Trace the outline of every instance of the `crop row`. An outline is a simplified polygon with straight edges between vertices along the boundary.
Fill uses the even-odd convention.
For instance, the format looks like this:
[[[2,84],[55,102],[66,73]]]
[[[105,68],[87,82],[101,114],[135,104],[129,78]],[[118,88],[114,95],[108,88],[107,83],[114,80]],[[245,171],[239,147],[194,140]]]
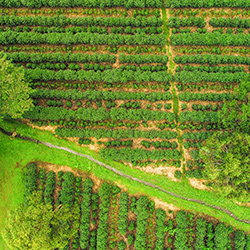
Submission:
[[[236,0],[238,1],[232,0],[219,0],[221,1],[213,0],[198,0],[200,1],[192,0],[166,0],[165,4],[169,7],[174,8],[206,8],[221,7],[240,8],[249,8],[250,6],[250,0]]]
[[[219,55],[205,54],[199,55],[195,54],[197,55],[191,55],[175,56],[174,58],[174,62],[178,64],[196,63],[197,64],[208,64],[211,66],[219,64],[243,64],[250,65],[250,58],[248,57],[239,56],[229,55]]]
[[[233,18],[229,17],[231,18],[211,18],[209,22],[210,25],[214,27],[231,27],[236,28],[234,27],[245,28],[250,28],[250,20],[248,19],[240,19],[239,17]]]
[[[124,55],[123,53],[119,55],[119,61],[122,63],[134,63],[138,64],[149,63],[159,63],[166,64],[168,61],[168,56],[166,55]]]
[[[175,73],[174,78],[175,81],[183,83],[190,83],[211,82],[230,83],[239,83],[244,79],[249,79],[249,74],[245,72],[228,73],[224,73],[220,72],[212,73],[197,71],[191,71],[193,72],[187,71],[183,71]]]
[[[46,62],[63,63],[67,62],[84,63],[91,62],[98,63],[107,62],[112,64],[116,62],[116,56],[106,53],[100,54],[96,53],[92,54],[72,53],[68,52],[69,53],[62,53],[58,52],[54,53],[33,53],[19,52],[16,52],[12,53],[4,53],[6,56],[8,60],[12,60],[13,62],[17,62],[38,63]]]
[[[105,138],[123,139],[130,138],[128,139],[139,138],[144,138],[151,139],[156,138],[169,139],[173,139],[177,137],[177,133],[175,132],[169,131],[147,130],[129,129],[123,130],[125,129],[115,129],[111,130],[103,129],[79,129],[61,128],[57,128],[55,131],[58,136],[63,137],[74,137],[85,138],[94,137],[98,139]]]
[[[186,65],[182,67],[181,66],[177,66],[175,70],[176,72],[185,71],[196,71],[211,73],[219,72],[224,73],[230,72],[232,73],[239,72],[243,72],[245,71],[243,67],[237,66],[239,67],[229,66],[216,66],[212,67],[204,66],[196,66]]]
[[[175,149],[179,146],[178,145],[176,142],[172,142],[172,143],[168,141],[155,141],[149,142],[151,141],[143,141],[145,140],[141,141],[141,145],[142,145],[147,148],[150,148],[148,147],[152,146],[158,149],[158,148],[162,148],[162,149],[166,148],[170,148]]]
[[[83,92],[76,90],[67,90],[67,91],[43,89],[35,89],[31,96],[33,98],[53,98],[62,99],[81,100],[85,99],[94,101],[103,100],[147,100],[152,102],[161,101],[171,100],[173,95],[169,92],[161,93],[163,92],[154,92],[150,93],[140,92],[110,91],[87,90]]]
[[[209,122],[212,123],[216,123],[219,121],[218,117],[218,113],[211,111],[205,111],[207,112],[201,111],[184,111],[186,112],[181,112],[179,118],[181,123],[182,122],[194,122],[205,123]]]
[[[134,0],[130,1],[124,0],[116,0],[118,1],[110,0],[105,0],[107,1],[99,0],[88,0],[84,1],[72,0],[56,1],[58,0],[40,0],[42,1],[34,0],[29,0],[25,1],[19,0],[4,0],[0,2],[0,7],[26,7],[30,8],[53,7],[80,7],[95,8],[116,7],[125,7],[126,9],[135,8],[153,8],[151,7],[159,8],[163,6],[163,1],[161,0]]]
[[[5,32],[0,32],[0,44],[4,45],[15,44],[40,44],[63,45],[83,44],[98,45],[152,45],[157,45],[164,46],[166,41],[164,34],[154,34],[150,35],[142,34],[129,35],[115,34],[102,34],[86,32],[82,32],[74,34],[70,33],[52,33],[42,34],[35,32],[25,32],[21,33],[14,31],[9,31]]]
[[[60,107],[48,107],[36,106],[32,110],[25,113],[24,117],[29,119],[36,120],[51,120],[51,121],[67,119],[68,120],[73,120],[78,119],[86,121],[103,121],[111,119],[113,121],[126,120],[135,121],[139,121],[143,120],[148,121],[150,120],[155,121],[166,120],[169,122],[173,122],[175,117],[173,113],[160,111],[153,111],[146,109],[137,109],[115,108],[111,108],[109,111],[102,107],[97,109],[91,107],[89,108],[80,108],[76,111],[72,110],[64,109]]]
[[[171,28],[178,28],[188,26],[196,26],[200,28],[202,28],[206,26],[206,22],[204,18],[202,17],[194,17],[182,18],[182,19],[178,17],[170,17],[168,21],[168,26]]]
[[[74,193],[74,185],[76,186],[75,191],[74,202],[79,199],[81,206],[81,214],[79,231],[65,248],[65,250],[82,248],[91,250],[98,249],[106,250],[111,243],[110,238],[114,239],[113,246],[119,249],[124,249],[128,247],[133,247],[139,250],[147,249],[150,238],[150,236],[156,236],[156,241],[152,245],[152,249],[162,250],[169,246],[185,250],[191,247],[190,242],[193,242],[193,248],[196,250],[203,250],[204,248],[215,249],[225,249],[250,250],[250,236],[242,231],[236,231],[230,226],[220,223],[214,224],[200,217],[195,218],[193,214],[183,211],[179,211],[173,215],[171,220],[163,209],[155,209],[155,204],[145,196],[141,196],[137,198],[123,191],[120,195],[118,211],[114,213],[111,209],[112,200],[115,201],[112,197],[121,192],[120,188],[105,182],[97,189],[98,193],[93,193],[93,189],[94,182],[89,178],[83,179],[80,177],[76,177],[70,172],[64,172],[60,171],[57,175],[59,180],[56,185],[60,190],[61,186],[64,194],[64,204],[72,200],[72,189]],[[36,186],[40,190],[40,186],[47,182],[50,172],[37,168],[36,164],[32,163],[27,166],[25,172],[24,184],[28,188],[27,193],[31,194],[34,190],[33,186],[29,185],[31,176]],[[112,213],[112,217],[118,215],[118,224],[113,228],[110,213]],[[152,221],[157,226],[151,228],[151,233],[149,236],[149,221]],[[135,212],[136,218],[128,217]],[[192,170],[198,173],[200,169]],[[116,238],[118,233],[122,236]],[[120,238],[124,239],[126,243],[120,240]],[[55,173],[50,175],[55,177]]]
[[[201,34],[197,32],[193,32],[195,33],[186,33],[172,34],[170,38],[171,44],[171,45],[175,46],[182,45],[187,45],[206,46],[218,45],[225,46],[250,46],[250,34],[222,34],[218,32],[209,33]]]
[[[181,154],[178,150],[174,149],[170,150],[150,150],[152,151],[136,148],[138,149],[126,148],[117,149],[115,148],[102,148],[100,151],[100,155],[105,158],[112,160],[119,161],[131,162],[136,161],[140,161],[149,159],[154,160],[163,160],[161,159],[170,160],[180,160],[181,158]]]
[[[31,80],[39,80],[48,81],[52,80],[67,81],[71,80],[78,81],[99,82],[103,81],[109,83],[119,82],[124,83],[131,81],[136,81],[137,83],[148,82],[159,82],[166,83],[172,79],[172,75],[171,75],[165,71],[154,72],[137,70],[136,71],[128,70],[114,69],[102,71],[97,71],[91,70],[87,71],[81,70],[77,71],[68,69],[66,70],[62,70],[56,71],[44,69],[37,68],[35,69],[27,69],[25,70],[27,78]]]
[[[98,26],[111,27],[115,26],[117,27],[121,26],[124,27],[128,26],[137,27],[146,27],[148,26],[159,27],[163,25],[163,21],[161,18],[151,17],[146,18],[140,16],[135,18],[133,17],[105,17],[107,18],[100,17],[96,18],[90,17],[83,17],[69,18],[63,15],[55,16],[21,16],[5,15],[0,17],[0,25],[4,25],[12,27],[20,25],[31,26],[42,26],[49,27],[53,26],[58,27],[64,27],[69,25],[78,26],[94,26],[94,27]]]
[[[199,101],[197,100],[204,101],[215,101],[213,102],[228,100],[235,100],[233,99],[240,100],[241,98],[241,97],[232,93],[220,93],[222,94],[214,93],[208,93],[202,94],[204,93],[200,93],[182,92],[184,93],[180,93],[178,96],[181,102],[182,101],[188,102],[191,101]]]

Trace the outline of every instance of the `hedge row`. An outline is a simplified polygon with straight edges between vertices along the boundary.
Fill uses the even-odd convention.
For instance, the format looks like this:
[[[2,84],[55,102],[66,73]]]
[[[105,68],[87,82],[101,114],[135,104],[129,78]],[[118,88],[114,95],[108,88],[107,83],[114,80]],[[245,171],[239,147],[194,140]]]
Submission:
[[[154,34],[150,35],[142,34],[129,35],[115,34],[100,34],[96,33],[84,32],[74,34],[70,33],[53,33],[43,34],[35,32],[25,32],[21,33],[14,31],[9,31],[5,32],[0,32],[0,45],[19,44],[40,44],[63,45],[83,44],[98,45],[157,45],[164,46],[166,42],[165,35],[161,34]]]
[[[197,100],[204,101],[215,101],[213,102],[228,100],[228,101],[236,99],[236,100],[240,100],[240,96],[232,93],[223,93],[219,94],[215,93],[208,93],[202,94],[204,93],[199,93],[183,92],[184,93],[180,93],[178,96],[181,102],[182,101],[188,102],[191,101],[199,101]]]
[[[239,17],[233,18],[214,18],[214,17],[210,19],[209,24],[214,27],[231,27],[236,28],[234,27],[241,28],[250,28],[250,20],[248,19],[240,19]]]
[[[96,63],[107,62],[112,63],[112,64],[116,62],[116,56],[105,53],[103,54],[93,53],[95,54],[70,53],[62,53],[58,52],[54,53],[37,53],[19,52],[16,52],[12,53],[4,53],[4,55],[6,55],[8,60],[12,60],[14,62],[38,63],[47,62],[56,62],[61,63],[70,62],[81,63],[92,62]]]
[[[159,27],[163,25],[163,21],[161,18],[153,17],[143,17],[139,16],[135,18],[133,17],[99,17],[95,18],[91,17],[83,17],[69,18],[63,15],[53,16],[20,16],[6,15],[4,16],[0,16],[0,25],[12,26],[14,27],[19,25],[32,26],[45,26],[49,27],[51,26],[60,27],[64,27],[69,25],[76,26],[106,26],[104,27],[121,26],[144,27],[151,26],[155,27]]]
[[[125,129],[127,130],[121,129],[112,130],[102,129],[81,129],[61,128],[56,128],[55,133],[56,131],[56,134],[62,137],[74,137],[85,138],[94,137],[98,139],[105,138],[123,139],[130,138],[130,139],[137,138],[144,138],[151,139],[156,138],[169,139],[173,139],[177,137],[177,133],[176,132],[166,131],[150,130],[146,131],[135,129]]]
[[[196,26],[200,28],[202,28],[206,26],[206,22],[204,18],[202,17],[194,17],[182,18],[182,19],[178,17],[170,17],[168,22],[168,26],[171,28],[177,28],[189,26]]]
[[[152,146],[158,149],[159,148],[170,148],[174,149],[178,147],[178,144],[176,142],[172,142],[172,143],[168,141],[141,141],[141,145],[142,145],[147,148],[150,148],[148,147]]]
[[[35,89],[33,93],[31,95],[32,98],[46,98],[50,99],[51,98],[64,99],[79,100],[83,100],[85,99],[94,101],[103,100],[147,100],[152,102],[161,101],[171,100],[172,96],[171,92],[164,92],[166,93],[159,92],[155,92],[149,93],[141,92],[109,91],[88,90],[84,92],[83,92],[76,90],[68,90],[66,91],[45,89]]]
[[[158,250],[164,250],[165,240],[165,230],[166,226],[165,224],[166,216],[166,212],[162,209],[160,208],[156,210],[156,236],[155,249]]]
[[[100,0],[63,0],[59,1],[57,0],[25,0],[27,1],[19,0],[1,0],[0,5],[0,7],[27,7],[31,8],[52,7],[85,7],[90,8],[121,7],[125,7],[126,9],[135,8],[159,8],[163,6],[163,0],[129,0],[131,1],[123,0],[104,0],[106,1]]]
[[[87,71],[81,70],[77,71],[68,69],[69,70],[62,70],[56,71],[37,68],[35,69],[26,69],[25,72],[28,79],[33,80],[40,80],[47,81],[54,80],[67,81],[71,80],[82,81],[95,82],[99,82],[104,81],[102,82],[112,83],[117,82],[126,83],[130,81],[136,81],[137,83],[146,82],[159,82],[166,83],[172,79],[172,75],[171,75],[165,71],[154,72],[137,70],[136,71],[128,70],[114,69],[102,71],[97,71],[91,70]]]
[[[181,71],[202,72],[213,73],[218,72],[225,73],[229,72],[233,73],[238,72],[245,72],[244,67],[224,66],[216,66],[212,67],[204,66],[198,66],[185,65],[182,69],[179,65],[175,70],[177,72]]]
[[[91,208],[92,192],[92,188],[94,184],[92,180],[88,178],[84,180],[82,196],[81,210],[80,229],[80,245],[83,249],[87,248],[89,244],[90,232],[90,216]]]
[[[196,227],[195,238],[196,236],[195,243],[195,250],[203,250],[206,246],[205,242],[207,227],[207,223],[204,219],[200,218],[199,217],[196,221]]]
[[[120,148],[122,149],[108,148],[102,148],[100,151],[100,155],[105,158],[112,160],[129,162],[147,160],[149,159],[154,160],[160,160],[164,159],[169,160],[179,160],[181,159],[181,155],[179,151],[175,149],[171,150],[152,150],[150,151],[142,149]]]
[[[181,123],[182,122],[196,122],[203,123],[207,122],[216,123],[218,122],[218,114],[217,112],[209,111],[203,112],[205,111],[183,111],[185,112],[181,112],[179,118]]]
[[[65,109],[61,107],[49,107],[35,106],[31,111],[27,111],[24,115],[24,117],[29,119],[36,120],[48,120],[52,121],[61,120],[72,120],[79,119],[83,121],[91,121],[95,122],[98,121],[102,121],[111,119],[113,121],[129,120],[132,121],[147,121],[151,120],[154,121],[167,120],[168,122],[172,122],[176,119],[173,113],[162,111],[153,111],[146,109],[137,109],[115,108],[111,108],[109,111],[102,107],[97,109],[92,107],[88,108],[80,108],[76,110],[71,110]]]
[[[49,204],[53,205],[54,203],[54,199],[53,195],[55,187],[55,181],[56,183],[55,176],[55,172],[53,171],[51,171],[47,173],[47,178],[46,178],[44,194],[44,200],[45,204]]]
[[[195,33],[186,33],[172,34],[170,38],[171,45],[175,46],[182,45],[186,45],[207,46],[218,45],[225,46],[250,46],[250,34],[231,34],[225,33],[227,34],[221,34],[218,32],[201,34],[197,32],[193,32]]]
[[[245,64],[250,65],[250,58],[248,57],[241,56],[227,55],[217,55],[207,54],[204,54],[200,55],[191,55],[175,56],[174,58],[174,62],[178,64],[196,63],[197,64],[208,64],[212,66],[212,65],[223,64]]]
[[[147,197],[146,196],[142,196],[137,200],[136,205],[136,210],[135,212],[137,216],[136,238],[134,243],[135,249],[145,250],[147,249],[146,242],[146,233],[147,227],[148,211],[147,207],[149,202]]]
[[[204,8],[221,7],[240,8],[249,8],[250,6],[250,0],[236,0],[238,1],[232,0],[219,0],[221,1],[213,0],[198,0],[200,1],[194,0],[166,0],[166,6],[173,8],[187,8],[185,7],[192,8]]]
[[[223,73],[219,72],[215,73],[202,72],[198,71],[192,72],[187,71],[183,71],[181,72],[177,72],[174,76],[174,80],[178,82],[185,83],[191,83],[210,82],[230,83],[239,83],[244,79],[248,79],[250,78],[250,74],[249,74],[245,72],[227,73]]]
[[[24,190],[24,195],[26,203],[27,201],[28,196],[32,195],[33,192],[37,190],[38,185],[37,182],[38,176],[37,169],[37,165],[34,163],[30,163],[25,169],[25,173]]]
[[[200,131],[198,132],[184,132],[183,134],[183,138],[186,140],[205,140],[211,136],[212,136],[213,132]]]
[[[109,214],[110,201],[110,197],[112,192],[111,187],[106,181],[105,183],[103,183],[99,191],[99,194],[101,202],[100,205],[99,220],[97,232],[97,249],[101,250],[105,250],[109,248],[107,246],[108,242],[108,228],[109,218],[108,214]]]
[[[119,55],[119,61],[122,63],[134,63],[138,64],[149,63],[159,63],[166,64],[168,61],[168,56],[166,55],[124,55],[123,53]]]
[[[118,224],[118,228],[121,235],[125,235],[127,231],[128,223],[128,218],[129,208],[128,210],[129,197],[127,193],[126,192],[122,192],[119,201],[119,208],[118,217],[119,215]]]
[[[174,245],[176,249],[182,250],[186,250],[189,248],[186,246],[188,238],[187,235],[187,229],[188,225],[187,218],[187,214],[183,211],[179,211],[176,215],[176,222],[177,226],[176,228]]]
[[[230,234],[233,230],[233,228],[228,228],[223,224],[221,223],[217,225],[215,229],[214,236],[215,249],[228,249],[228,247],[231,247],[231,240],[229,236],[229,232]]]
[[[74,184],[75,180],[74,175],[72,172],[67,172],[63,174],[63,177],[62,188],[59,192],[59,202],[64,205],[69,205],[67,206],[71,207],[73,206],[74,198]]]

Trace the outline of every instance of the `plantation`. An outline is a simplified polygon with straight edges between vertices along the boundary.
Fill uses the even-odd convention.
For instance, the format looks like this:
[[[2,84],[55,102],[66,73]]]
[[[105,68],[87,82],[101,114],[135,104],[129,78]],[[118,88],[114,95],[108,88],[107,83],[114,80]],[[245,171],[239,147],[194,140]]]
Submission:
[[[230,198],[244,206],[249,194],[249,170],[250,114],[249,104],[250,40],[250,0],[199,0],[62,0],[1,0],[0,5],[0,61],[8,63],[2,69],[1,81],[7,81],[24,99],[28,98],[20,86],[24,77],[30,97],[27,105],[12,96],[11,87],[4,87],[10,92],[0,97],[0,119],[20,118],[19,109],[24,111],[21,122],[50,131],[61,141],[73,141],[79,149],[91,149],[101,162],[112,164],[121,164],[132,173],[137,169],[150,173],[154,182],[159,173],[172,179],[171,192],[175,190],[175,185],[186,181],[196,188],[208,193],[213,192],[219,197]],[[250,249],[250,237],[223,224],[187,211],[169,213],[160,208],[156,209],[153,201],[142,195],[131,196],[128,192],[103,181],[101,187],[91,178],[84,179],[69,172],[46,171],[32,163],[25,170],[24,190],[26,202],[33,191],[40,190],[43,194],[43,203],[55,206],[62,204],[80,211],[78,220],[80,224],[78,232],[70,241],[65,249],[178,249]],[[12,114],[8,105],[16,107],[17,113]],[[218,183],[222,183],[225,189],[216,190]],[[222,166],[233,166],[222,172]],[[196,192],[193,199],[201,199]],[[17,81],[13,80],[14,74],[19,76]],[[208,163],[215,164],[219,168],[213,168]],[[243,213],[239,215],[239,219],[244,217]],[[216,204],[209,200],[208,204]]]
[[[160,208],[156,208],[155,202],[142,195],[133,196],[122,190],[117,186],[104,181],[94,180],[82,172],[83,177],[79,176],[74,176],[73,172],[60,172],[46,171],[45,169],[37,167],[36,163],[31,163],[25,169],[25,197],[37,189],[42,190],[45,204],[47,195],[48,186],[52,186],[52,204],[55,206],[67,204],[70,208],[78,208],[80,211],[79,223],[80,222],[79,230],[76,234],[63,249],[97,249],[160,249],[202,249],[206,248],[219,249],[250,249],[250,236],[241,231],[235,231],[232,227],[218,222],[214,222],[210,216],[205,219],[198,215],[185,211],[173,211]]]

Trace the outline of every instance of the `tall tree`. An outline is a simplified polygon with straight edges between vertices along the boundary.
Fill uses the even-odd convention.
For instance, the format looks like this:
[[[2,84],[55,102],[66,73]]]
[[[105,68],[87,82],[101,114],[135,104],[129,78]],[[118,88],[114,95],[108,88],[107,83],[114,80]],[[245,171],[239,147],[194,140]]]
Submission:
[[[250,105],[249,101],[250,95],[250,83],[246,81],[243,81],[235,92],[239,100],[225,101],[222,109],[219,113],[219,126],[223,126],[224,130],[215,133],[205,142],[205,146],[200,151],[200,155],[205,164],[205,172],[210,179],[214,181],[214,188],[223,196],[239,201],[244,202],[249,201],[250,181],[250,171],[249,167],[250,163]]]
[[[71,237],[77,232],[79,225],[78,219],[79,217],[79,211],[70,209],[65,206],[59,206],[53,209],[52,205],[41,202],[41,194],[37,193],[30,197],[29,200],[28,205],[22,204],[17,208],[9,213],[5,226],[2,232],[3,237],[10,249],[31,250],[39,250],[37,249],[49,250],[57,248],[63,248],[68,242]]]
[[[1,55],[0,62],[0,122],[7,114],[12,118],[21,118],[23,113],[28,110],[33,106],[32,99],[29,98],[29,96],[32,91],[33,90],[29,87],[29,83],[25,79],[25,75],[23,67],[17,67],[10,62],[11,61],[6,60],[6,56]]]

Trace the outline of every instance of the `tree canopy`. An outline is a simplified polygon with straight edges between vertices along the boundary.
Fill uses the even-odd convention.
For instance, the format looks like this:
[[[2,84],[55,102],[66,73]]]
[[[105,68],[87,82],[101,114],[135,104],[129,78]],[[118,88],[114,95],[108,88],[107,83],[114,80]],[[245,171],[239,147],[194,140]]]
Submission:
[[[68,242],[71,237],[77,232],[79,225],[77,218],[79,218],[78,211],[70,209],[66,206],[59,206],[53,209],[52,205],[43,203],[41,197],[41,193],[38,193],[31,196],[29,199],[28,205],[22,204],[14,210],[10,212],[6,221],[5,226],[2,232],[3,237],[10,249],[31,250],[39,250],[37,249],[49,250],[57,248],[63,248]]]
[[[250,171],[249,167],[250,163],[250,110],[249,96],[250,88],[249,82],[244,81],[240,85],[235,94],[239,95],[240,100],[233,100],[225,102],[223,107],[219,114],[219,125],[225,128],[225,130],[214,133],[206,142],[204,147],[200,151],[200,157],[204,160],[206,173],[209,178],[214,181],[214,187],[221,195],[238,201],[245,202],[249,201],[250,177]]]
[[[21,118],[23,113],[28,110],[33,106],[32,99],[28,97],[33,90],[29,87],[29,83],[25,79],[25,75],[23,67],[17,67],[13,64],[10,61],[6,60],[6,56],[0,57],[0,120],[4,118],[7,114],[12,118]]]

